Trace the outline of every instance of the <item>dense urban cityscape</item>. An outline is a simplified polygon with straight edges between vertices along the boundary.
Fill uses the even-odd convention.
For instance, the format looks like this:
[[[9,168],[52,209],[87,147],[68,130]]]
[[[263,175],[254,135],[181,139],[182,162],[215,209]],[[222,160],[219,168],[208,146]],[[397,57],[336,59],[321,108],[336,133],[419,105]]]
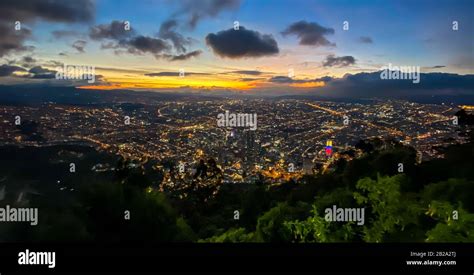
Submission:
[[[0,106],[1,145],[48,146],[58,144],[71,144],[90,145],[99,150],[119,155],[137,165],[151,164],[152,169],[162,169],[166,171],[161,188],[172,190],[190,181],[197,171],[200,161],[215,160],[217,166],[223,173],[222,183],[255,183],[261,176],[269,184],[280,183],[292,179],[296,180],[302,176],[328,172],[340,158],[349,160],[361,154],[355,147],[358,141],[377,138],[383,140],[395,140],[417,149],[419,161],[443,157],[437,148],[465,141],[457,133],[458,126],[454,116],[459,107],[450,105],[421,104],[400,100],[372,100],[366,103],[337,102],[290,99],[209,99],[200,101],[184,101],[149,104],[118,103],[107,106],[75,106],[46,103],[39,106]],[[244,113],[257,114],[258,126],[255,130],[243,127],[218,127],[217,115],[226,111],[233,113]],[[98,163],[89,169],[105,170],[114,168],[113,163]],[[328,155],[325,151],[325,146],[329,140],[334,150]],[[165,166],[172,162],[175,166]],[[17,118],[19,125],[14,124]]]

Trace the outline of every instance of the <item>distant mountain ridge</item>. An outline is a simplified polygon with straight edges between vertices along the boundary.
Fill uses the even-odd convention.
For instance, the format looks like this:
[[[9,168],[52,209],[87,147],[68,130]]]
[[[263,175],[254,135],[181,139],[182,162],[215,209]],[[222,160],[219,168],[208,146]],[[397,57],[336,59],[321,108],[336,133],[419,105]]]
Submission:
[[[37,85],[11,85],[13,86],[0,85],[0,104],[9,105],[33,105],[51,102],[52,103],[68,105],[96,105],[116,103],[139,103],[137,104],[151,103],[154,101],[165,101],[188,100],[199,98],[211,98],[213,97],[201,95],[178,93],[165,93],[145,91],[121,90],[94,90],[82,89],[74,87],[64,87]]]

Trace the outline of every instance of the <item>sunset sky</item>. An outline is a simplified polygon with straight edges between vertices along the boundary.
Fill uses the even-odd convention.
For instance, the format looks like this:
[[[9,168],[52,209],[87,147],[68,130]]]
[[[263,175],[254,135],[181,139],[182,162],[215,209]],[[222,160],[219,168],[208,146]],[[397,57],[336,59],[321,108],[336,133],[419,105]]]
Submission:
[[[60,64],[95,66],[99,78],[96,84],[76,82],[76,86],[85,88],[166,90],[175,89],[225,89],[246,91],[257,90],[271,91],[316,89],[325,85],[329,78],[341,78],[345,75],[377,71],[389,63],[396,65],[420,66],[423,73],[440,72],[465,75],[474,73],[474,1],[415,0],[411,1],[358,1],[264,0],[142,1],[108,0],[88,1],[5,1],[0,2],[0,29],[3,33],[0,39],[0,84],[29,83],[62,81],[51,76]],[[131,31],[124,30],[124,21],[130,21]],[[185,78],[178,77],[179,69],[185,69]],[[240,30],[233,30],[235,20],[240,22]],[[15,21],[21,21],[21,30],[15,30]],[[458,31],[453,30],[453,21],[458,21]],[[343,30],[344,21],[349,22],[349,30]],[[289,69],[294,71],[294,78],[288,78]]]

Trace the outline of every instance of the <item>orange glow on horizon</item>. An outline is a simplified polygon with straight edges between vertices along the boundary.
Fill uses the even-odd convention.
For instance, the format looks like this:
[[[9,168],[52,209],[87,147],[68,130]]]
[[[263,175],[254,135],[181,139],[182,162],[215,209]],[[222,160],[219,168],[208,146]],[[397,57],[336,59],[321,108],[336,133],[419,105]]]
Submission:
[[[79,89],[101,89],[105,90],[124,89],[131,89],[135,88],[146,89],[176,89],[180,88],[209,89],[216,89],[220,88],[224,89],[229,88],[229,89],[246,90],[256,87],[257,82],[244,82],[237,79],[218,79],[214,78],[202,79],[198,79],[195,77],[186,77],[182,78],[176,77],[163,77],[158,79],[152,78],[108,78],[107,82],[111,84],[101,84],[80,86]]]
[[[312,88],[321,87],[325,86],[325,83],[321,81],[317,82],[312,82],[298,83],[294,83],[289,86],[300,88]]]

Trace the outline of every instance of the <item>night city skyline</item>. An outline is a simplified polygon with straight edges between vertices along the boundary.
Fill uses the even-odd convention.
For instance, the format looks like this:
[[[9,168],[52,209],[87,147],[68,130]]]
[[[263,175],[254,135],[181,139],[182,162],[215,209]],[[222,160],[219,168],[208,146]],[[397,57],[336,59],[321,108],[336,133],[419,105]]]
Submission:
[[[63,272],[161,270],[197,272],[224,263],[226,270],[239,266],[252,272],[259,263],[268,271],[294,270],[365,271],[467,271],[472,260],[474,233],[474,0],[209,0],[1,0],[0,13],[0,273],[39,269]],[[186,263],[174,266],[173,259]]]

